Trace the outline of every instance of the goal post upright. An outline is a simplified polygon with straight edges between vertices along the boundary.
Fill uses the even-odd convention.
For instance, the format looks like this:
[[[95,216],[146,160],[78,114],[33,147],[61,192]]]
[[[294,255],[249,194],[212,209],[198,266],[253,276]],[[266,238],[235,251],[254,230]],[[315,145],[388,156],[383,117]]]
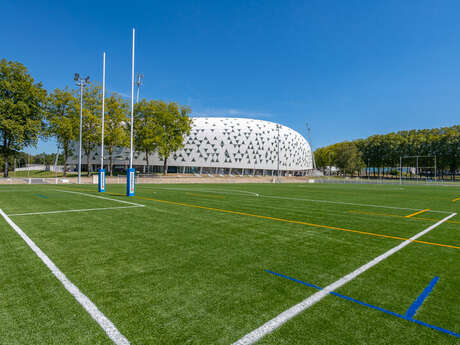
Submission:
[[[104,158],[104,130],[105,96],[105,70],[106,54],[104,51],[103,56],[103,71],[102,94],[102,107],[101,130],[101,164],[100,168],[98,172],[98,191],[101,192],[105,192],[105,181]]]
[[[404,168],[403,163],[403,159],[412,159],[412,165],[406,167],[406,176],[409,171],[411,175],[415,173],[415,178],[417,182],[421,180],[421,176],[425,175],[426,182],[428,182],[428,178],[431,177],[432,181],[437,181],[437,159],[436,155],[400,155],[400,161],[399,176],[400,184],[402,184],[402,173]],[[430,159],[434,160],[433,161],[433,165],[426,166],[426,161]],[[429,174],[425,174],[428,168]]]
[[[127,196],[135,196],[135,170],[133,167],[133,124],[134,118],[133,114],[134,110],[134,78],[135,46],[135,30],[133,27],[132,32],[132,62],[131,95],[131,107],[130,130],[130,149],[129,164],[129,168],[127,172]]]

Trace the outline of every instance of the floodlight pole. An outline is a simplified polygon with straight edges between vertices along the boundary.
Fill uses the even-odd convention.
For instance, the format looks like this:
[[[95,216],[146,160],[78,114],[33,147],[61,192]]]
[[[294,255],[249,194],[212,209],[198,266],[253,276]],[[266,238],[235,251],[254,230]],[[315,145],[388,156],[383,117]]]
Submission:
[[[434,180],[437,181],[437,168],[436,155],[434,155],[435,170],[434,175]]]
[[[135,30],[133,27],[132,34],[132,74],[131,83],[132,81],[131,90],[131,109],[130,132],[130,150],[129,169],[127,175],[127,196],[134,196],[135,182],[135,170],[132,168],[133,164],[133,130],[134,114],[133,116],[134,110],[134,74],[135,68],[134,70],[135,54]]]
[[[368,158],[367,173],[368,181],[370,178],[370,159]]]
[[[400,156],[400,186],[402,183],[402,156]]]
[[[136,78],[137,91],[136,104],[139,102],[139,98],[140,88],[141,88],[144,75],[142,74],[137,73]]]
[[[311,151],[312,158],[313,170],[316,170],[316,164],[314,154],[312,142],[311,135],[311,129],[308,123],[306,123],[307,131],[308,138]]]
[[[280,126],[281,125],[277,124],[277,152],[278,150],[277,159],[277,168],[278,178],[278,182],[280,182]]]

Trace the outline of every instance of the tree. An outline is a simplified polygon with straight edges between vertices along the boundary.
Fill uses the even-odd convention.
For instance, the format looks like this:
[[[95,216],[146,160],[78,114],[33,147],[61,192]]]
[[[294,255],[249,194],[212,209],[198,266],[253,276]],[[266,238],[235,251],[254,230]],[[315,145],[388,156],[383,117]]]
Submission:
[[[156,114],[158,107],[158,101],[149,101],[143,100],[135,105],[134,131],[135,133],[134,143],[136,150],[144,153],[148,171],[149,165],[149,155],[157,149],[158,143],[159,128],[156,119]]]
[[[113,176],[113,151],[115,147],[124,147],[129,146],[130,136],[126,125],[127,123],[127,115],[129,107],[127,102],[120,96],[115,93],[106,99],[105,102],[104,137],[104,145],[109,155],[109,167],[110,175]]]
[[[49,135],[56,137],[58,143],[58,147],[62,148],[64,157],[64,176],[66,176],[67,168],[67,159],[72,153],[72,142],[77,138],[79,130],[79,120],[77,115],[78,99],[70,92],[66,89],[62,90],[56,89],[49,95],[48,100],[47,112],[48,130]]]
[[[348,171],[352,177],[354,172],[359,170],[364,167],[364,164],[361,157],[362,155],[355,144],[352,142],[344,142],[337,144],[333,145],[334,151],[335,151],[334,164],[341,170],[346,174]]]
[[[26,67],[21,63],[2,59],[0,62],[0,149],[4,159],[4,177],[8,177],[9,166],[8,159],[11,154],[24,148],[36,144],[44,126],[44,104],[46,100],[46,92],[42,87],[41,83],[34,83],[34,80],[28,72]]]
[[[314,155],[317,168],[321,168],[321,169],[323,173],[326,173],[326,168],[329,167],[329,170],[331,166],[333,161],[332,157],[333,153],[330,146],[327,147],[319,148],[315,150]]]
[[[163,173],[166,174],[168,169],[167,162],[168,159],[171,154],[183,147],[184,136],[190,134],[192,121],[188,115],[191,111],[191,109],[187,107],[181,107],[175,102],[167,103],[160,101],[156,103],[155,120],[157,127],[156,143],[159,156],[164,160],[163,169]]]
[[[100,142],[101,117],[102,103],[102,95],[100,86],[96,86],[91,83],[83,89],[83,100],[82,143],[82,147],[87,159],[87,171],[89,177],[91,170],[91,154]],[[79,114],[80,108],[80,103],[78,103],[76,108]],[[76,90],[73,94],[77,94]]]

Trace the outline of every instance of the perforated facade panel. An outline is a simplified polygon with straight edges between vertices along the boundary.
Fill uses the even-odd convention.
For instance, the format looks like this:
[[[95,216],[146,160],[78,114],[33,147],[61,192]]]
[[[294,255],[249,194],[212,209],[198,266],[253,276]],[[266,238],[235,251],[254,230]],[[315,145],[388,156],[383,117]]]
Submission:
[[[241,118],[227,118],[209,117],[207,118],[194,118],[191,133],[184,139],[184,148],[172,154],[168,160],[168,166],[187,167],[199,167],[245,169],[257,169],[276,170],[278,166],[278,137],[279,139],[279,169],[286,171],[312,170],[312,156],[310,146],[305,138],[297,132],[285,126],[266,121]],[[116,160],[115,164],[119,164],[129,157],[129,150],[125,148],[117,148],[114,153]],[[145,153],[135,152],[134,156],[133,165],[138,166],[146,164]],[[162,166],[163,162],[156,153],[149,156],[149,165],[156,166]],[[90,162],[97,164],[99,155],[95,153]],[[82,161],[86,163],[86,157]],[[107,152],[104,157],[108,158]]]
[[[310,146],[304,137],[297,132],[285,126],[266,121],[240,118],[210,118],[194,118],[191,133],[185,138],[184,148],[171,156],[169,162],[169,166],[186,166],[232,168],[257,169],[266,169],[270,170],[277,169],[278,155],[278,125],[279,127],[280,170],[305,170],[312,169],[312,158]],[[155,155],[151,158],[155,161],[159,158]]]

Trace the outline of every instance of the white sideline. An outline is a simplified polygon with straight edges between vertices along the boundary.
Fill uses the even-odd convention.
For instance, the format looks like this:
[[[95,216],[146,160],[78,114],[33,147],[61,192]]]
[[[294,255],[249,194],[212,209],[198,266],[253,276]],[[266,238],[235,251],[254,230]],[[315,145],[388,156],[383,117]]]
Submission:
[[[133,208],[137,208],[141,206],[137,206],[131,205],[133,206],[122,206],[114,207],[100,208],[80,209],[63,210],[51,211],[36,212],[26,213],[8,214],[8,216],[24,216],[32,215],[53,214],[59,213],[78,212],[98,211],[105,210],[120,209]]]
[[[300,198],[289,197],[277,196],[273,196],[260,194],[260,197],[267,198],[281,199],[312,202],[325,203],[338,204],[355,206],[370,207],[380,208],[393,209],[401,210],[416,211],[421,211],[422,209],[405,208],[393,206],[378,205],[370,204],[365,204],[346,202],[337,201],[323,200],[308,199]],[[442,211],[430,210],[430,212],[439,213],[451,213],[447,211]]]
[[[27,244],[49,269],[54,275],[63,285],[66,289],[82,306],[99,325],[116,345],[130,345],[129,341],[123,336],[115,326],[97,307],[90,299],[79,290],[77,286],[72,283],[65,275],[37,245],[6,215],[2,209],[0,209],[0,214],[6,221]]]
[[[253,331],[244,336],[231,345],[249,345],[254,343],[273,331],[300,313],[312,306],[333,291],[339,288],[348,282],[400,250],[418,238],[424,235],[449,219],[455,216],[457,213],[453,213],[429,227],[381,255],[364,265],[321,290],[315,293],[306,299],[283,312],[274,318]]]
[[[247,195],[254,196],[258,197],[260,195],[257,193],[248,191],[231,189],[227,190],[206,189],[186,188],[169,188],[161,187],[153,188],[145,187],[143,186],[144,189],[157,190],[166,190],[177,191],[198,192],[208,192],[216,194],[233,195]]]
[[[401,210],[414,211],[420,211],[423,209],[406,208],[394,206],[379,205],[371,204],[364,204],[347,202],[326,200],[310,199],[290,197],[278,196],[259,194],[258,193],[240,190],[230,190],[226,192],[222,191],[222,192],[216,190],[206,189],[175,188],[164,188],[160,187],[154,188],[142,187],[148,189],[181,191],[196,192],[210,192],[219,194],[240,195],[244,195],[260,197],[265,198],[280,199],[311,202],[324,203],[337,204],[355,206],[367,207],[380,208]],[[430,210],[430,212],[437,213],[443,213],[450,214],[450,211],[444,211]],[[231,191],[243,193],[248,193],[244,194],[231,193]]]
[[[90,197],[113,201],[126,204],[134,205],[140,207],[144,207],[145,205],[135,203],[122,200],[115,199],[101,196],[97,195],[94,195],[80,192],[64,190],[57,190],[55,191],[62,192],[76,194],[82,195]]]

